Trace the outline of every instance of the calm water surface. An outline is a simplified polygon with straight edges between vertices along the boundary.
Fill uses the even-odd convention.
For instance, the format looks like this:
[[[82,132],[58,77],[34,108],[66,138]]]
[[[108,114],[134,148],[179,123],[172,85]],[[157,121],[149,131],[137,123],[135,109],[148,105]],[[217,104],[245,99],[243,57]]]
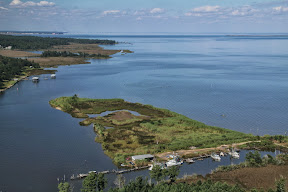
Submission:
[[[210,125],[223,127],[247,133],[260,134],[284,134],[288,129],[288,121],[286,117],[288,112],[288,75],[288,37],[238,37],[216,36],[90,36],[70,36],[78,38],[94,38],[113,39],[117,41],[130,43],[104,47],[112,49],[130,49],[136,53],[125,55],[117,54],[110,60],[91,60],[91,64],[64,66],[58,68],[57,79],[44,80],[45,74],[37,85],[29,80],[20,82],[0,96],[0,191],[57,191],[57,177],[63,178],[64,174],[68,177],[72,174],[94,170],[98,171],[116,169],[111,160],[104,154],[100,145],[94,142],[95,134],[91,127],[81,127],[78,123],[82,120],[73,118],[68,114],[54,109],[49,106],[49,100],[62,96],[71,96],[77,93],[80,97],[99,98],[122,98],[131,102],[138,102],[172,110]],[[184,165],[180,175],[194,173],[205,174],[218,165],[207,160],[202,162],[201,166]],[[138,175],[147,175],[149,171],[142,171],[126,175],[129,180]],[[222,160],[228,164],[232,162]],[[76,189],[79,183],[75,182]]]

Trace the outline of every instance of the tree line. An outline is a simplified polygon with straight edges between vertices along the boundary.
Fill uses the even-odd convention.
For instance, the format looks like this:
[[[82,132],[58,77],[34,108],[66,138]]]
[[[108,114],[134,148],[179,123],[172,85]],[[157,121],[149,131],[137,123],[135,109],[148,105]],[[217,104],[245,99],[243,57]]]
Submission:
[[[96,57],[109,58],[109,55],[95,54],[90,54],[81,52],[75,53],[74,53],[67,51],[48,51],[50,50],[42,52],[41,57],[85,57],[83,58],[88,57],[94,58]]]
[[[31,66],[35,68],[40,68],[39,64],[37,63],[31,62],[25,59],[14,58],[2,56],[0,54],[0,87],[2,87],[4,81],[8,81],[15,77],[15,76],[20,75],[23,71],[25,67],[27,67]]]
[[[3,48],[4,47],[12,46],[12,49],[27,50],[35,50],[51,48],[51,47],[59,45],[67,45],[71,43],[91,44],[112,45],[116,44],[116,41],[112,40],[92,39],[84,39],[64,38],[48,37],[28,36],[20,36],[4,35],[0,35],[0,44]]]

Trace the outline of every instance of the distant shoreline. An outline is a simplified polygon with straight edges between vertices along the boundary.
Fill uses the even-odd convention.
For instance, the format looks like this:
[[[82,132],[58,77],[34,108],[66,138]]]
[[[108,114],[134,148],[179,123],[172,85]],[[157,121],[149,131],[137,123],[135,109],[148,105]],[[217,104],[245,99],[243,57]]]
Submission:
[[[24,35],[27,34],[31,35],[32,34],[45,34],[58,35],[62,35],[68,32],[64,32],[50,31],[0,31],[0,34],[5,34],[9,35],[18,34]]]
[[[235,37],[288,37],[288,35],[225,35],[229,37],[229,36],[232,37],[230,36]]]

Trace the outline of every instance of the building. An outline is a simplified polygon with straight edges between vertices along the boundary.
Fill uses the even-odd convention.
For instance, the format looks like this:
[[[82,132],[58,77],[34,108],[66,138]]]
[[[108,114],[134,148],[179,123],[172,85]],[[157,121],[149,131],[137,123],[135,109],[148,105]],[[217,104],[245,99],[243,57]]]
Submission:
[[[144,160],[145,159],[149,160],[153,160],[154,156],[150,154],[147,154],[143,155],[139,155],[133,156],[131,157],[133,161],[140,160]]]

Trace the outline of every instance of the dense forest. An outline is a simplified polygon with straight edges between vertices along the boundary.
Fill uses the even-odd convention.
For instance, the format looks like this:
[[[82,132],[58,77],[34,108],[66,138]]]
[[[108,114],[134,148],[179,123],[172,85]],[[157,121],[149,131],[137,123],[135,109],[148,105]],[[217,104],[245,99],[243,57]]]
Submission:
[[[51,47],[59,45],[67,45],[70,43],[92,44],[94,44],[111,45],[116,44],[116,41],[112,40],[108,40],[90,39],[83,39],[63,38],[42,37],[32,36],[18,36],[4,35],[0,35],[0,44],[3,48],[4,47],[12,46],[12,49],[27,50],[35,50],[51,48]]]
[[[44,51],[41,55],[41,57],[91,57],[89,58],[98,57],[109,58],[109,55],[95,54],[90,54],[81,52],[75,53],[74,53],[67,51]]]
[[[32,66],[35,68],[40,68],[39,64],[37,63],[31,62],[27,60],[15,58],[5,57],[0,55],[0,89],[3,85],[3,81],[7,80],[11,80],[13,78],[17,75],[20,75],[23,71],[24,67]]]

